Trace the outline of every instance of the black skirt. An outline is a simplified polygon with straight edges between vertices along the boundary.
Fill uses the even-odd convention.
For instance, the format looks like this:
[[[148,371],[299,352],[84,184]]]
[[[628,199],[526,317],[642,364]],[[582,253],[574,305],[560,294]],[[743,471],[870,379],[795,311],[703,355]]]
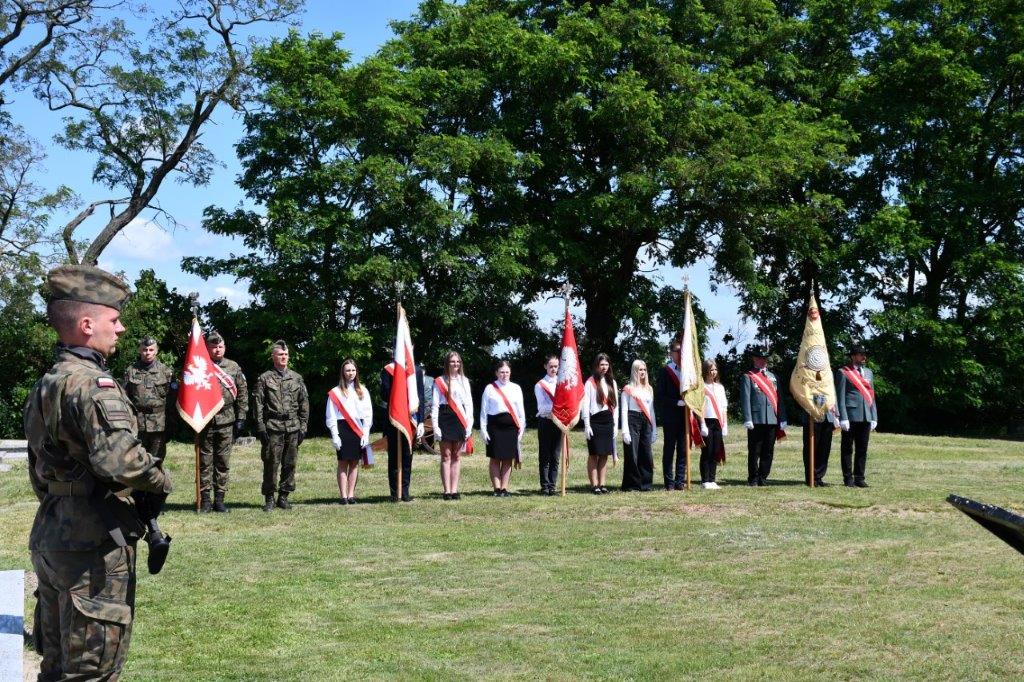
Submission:
[[[442,435],[442,441],[459,442],[465,441],[466,437],[466,431],[461,422],[448,404],[444,404],[439,406],[438,420]]]
[[[350,427],[345,420],[339,419],[337,423],[337,427],[341,442],[341,447],[337,452],[337,459],[340,461],[359,461],[362,457],[362,448],[360,444],[360,439]]]
[[[518,454],[518,431],[510,413],[488,414],[487,432],[489,437],[486,450],[487,457],[502,460],[511,460],[516,458]]]
[[[590,425],[594,435],[587,442],[589,456],[609,456],[613,454],[615,448],[614,437],[614,421],[612,411],[609,409],[590,414]]]

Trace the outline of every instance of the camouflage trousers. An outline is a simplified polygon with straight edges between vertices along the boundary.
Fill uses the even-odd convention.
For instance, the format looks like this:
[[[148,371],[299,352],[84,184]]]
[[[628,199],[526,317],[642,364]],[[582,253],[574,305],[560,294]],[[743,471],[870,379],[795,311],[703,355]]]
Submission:
[[[166,432],[161,431],[157,432],[139,432],[139,438],[144,449],[160,462],[162,463],[166,455],[166,447],[167,443]]]
[[[209,426],[200,433],[200,491],[208,493],[212,487],[215,493],[226,493],[229,477],[229,463],[233,442],[233,424],[222,426]]]
[[[263,463],[263,473],[262,492],[263,496],[272,495],[276,492],[283,493],[289,493],[295,490],[295,473],[299,431],[289,432],[268,431],[267,443],[262,447],[261,456]],[[280,469],[280,478],[277,477]]]
[[[123,666],[130,640],[134,607],[136,576],[135,568],[136,552],[134,545],[119,547],[111,542],[98,549],[84,552],[37,550],[32,552],[32,563],[38,578],[37,601],[34,627],[35,647],[42,656],[39,680],[117,680]]]

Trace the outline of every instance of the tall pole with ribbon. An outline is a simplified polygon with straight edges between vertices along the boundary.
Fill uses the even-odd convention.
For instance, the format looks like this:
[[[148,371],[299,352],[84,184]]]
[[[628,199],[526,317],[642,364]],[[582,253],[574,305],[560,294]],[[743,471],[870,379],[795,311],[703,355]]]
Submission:
[[[688,287],[689,276],[684,276],[684,326],[680,352],[680,395],[684,403],[684,453],[686,472],[686,490],[691,488],[690,458],[691,444],[703,445],[698,419],[694,415],[703,415],[704,397],[704,384],[701,366],[700,349],[695,320],[692,310],[691,294]]]
[[[397,325],[393,361],[393,374],[390,394],[388,398],[388,420],[395,427],[398,437],[404,437],[411,456],[413,449],[417,430],[411,417],[419,408],[419,388],[417,384],[416,369],[410,330],[407,318],[401,302],[403,284],[399,282],[396,286],[398,295],[397,310]],[[403,479],[402,472],[403,462],[401,443],[395,443],[398,458],[396,476],[396,492],[400,497],[403,493]]]
[[[580,365],[572,318],[569,311],[572,287],[567,281],[561,290],[565,303],[565,314],[559,365],[555,391],[552,401],[551,419],[562,433],[562,461],[561,496],[566,494],[567,471],[570,459],[570,445],[569,433],[579,421],[584,388],[582,372]]]

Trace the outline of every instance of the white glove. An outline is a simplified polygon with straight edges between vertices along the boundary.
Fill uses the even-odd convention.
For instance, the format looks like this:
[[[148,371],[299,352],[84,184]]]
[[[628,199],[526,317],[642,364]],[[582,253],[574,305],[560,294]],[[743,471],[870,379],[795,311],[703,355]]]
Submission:
[[[701,422],[700,427],[700,432],[703,437],[705,437],[709,436],[709,430],[706,423],[705,422]]]
[[[781,430],[785,431],[787,427],[787,423],[786,421],[782,421],[781,423],[780,421],[779,427]]]
[[[723,423],[722,430],[722,434],[723,438],[727,437],[728,435],[728,426],[724,424]]]
[[[850,423],[849,420],[841,420],[840,423],[840,428],[844,431],[849,431],[850,427]]]
[[[365,448],[369,443],[369,436],[364,434],[360,441],[360,446],[361,448]]]
[[[588,440],[592,438],[594,434],[592,429],[589,425],[585,425],[585,431],[586,437]]]
[[[416,434],[417,438],[422,438],[425,431],[425,427],[423,423],[419,423],[416,427]]]
[[[490,437],[487,431],[482,429],[482,433],[485,443],[490,443]]]
[[[439,426],[435,426],[433,432],[434,437],[435,441],[442,441],[443,437],[442,432]]]
[[[652,444],[656,442],[657,440],[657,433],[658,435],[657,429],[652,428],[651,433],[651,442]]]
[[[521,441],[522,440],[525,433],[525,429],[522,430],[518,432],[518,441]]]
[[[628,445],[631,444],[631,440],[632,440],[630,432],[627,430],[623,430],[622,435],[622,439],[623,443]]]
[[[334,448],[336,451],[341,449],[342,445],[340,438],[341,437],[333,437],[332,435],[332,444]]]
[[[471,430],[467,430],[466,434],[465,441],[469,441],[472,437],[472,432]]]
[[[747,430],[751,430],[755,427],[752,421],[746,421],[748,422],[744,422],[744,425]]]
[[[870,424],[870,430],[873,431],[876,429],[877,425],[877,421],[871,421]]]

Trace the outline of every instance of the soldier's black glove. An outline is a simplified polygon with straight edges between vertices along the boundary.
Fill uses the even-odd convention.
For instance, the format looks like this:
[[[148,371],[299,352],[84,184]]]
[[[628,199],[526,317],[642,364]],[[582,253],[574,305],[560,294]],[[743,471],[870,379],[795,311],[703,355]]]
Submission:
[[[268,442],[268,435],[266,431],[257,431],[257,437],[259,441],[260,441],[262,445],[266,446]]]
[[[305,438],[305,433],[301,431],[300,431],[298,435],[297,445],[301,445]]]
[[[234,438],[237,439],[241,434],[244,427],[245,421],[243,420],[236,420],[234,424]]]

